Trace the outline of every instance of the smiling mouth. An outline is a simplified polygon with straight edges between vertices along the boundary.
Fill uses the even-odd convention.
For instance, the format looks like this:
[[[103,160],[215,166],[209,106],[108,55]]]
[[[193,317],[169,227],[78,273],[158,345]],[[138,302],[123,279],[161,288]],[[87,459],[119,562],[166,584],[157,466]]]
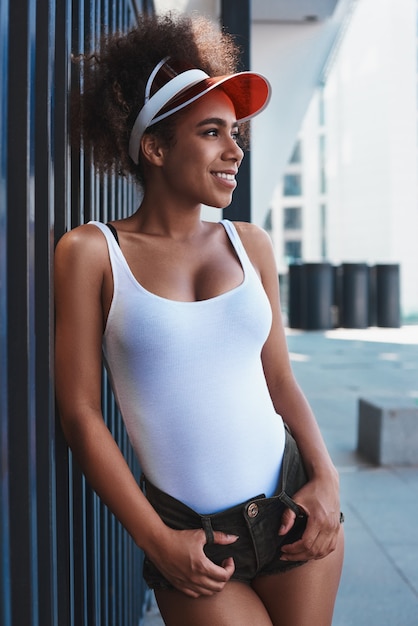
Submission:
[[[221,172],[213,172],[214,176],[228,181],[235,181],[235,176],[236,175],[227,173]]]

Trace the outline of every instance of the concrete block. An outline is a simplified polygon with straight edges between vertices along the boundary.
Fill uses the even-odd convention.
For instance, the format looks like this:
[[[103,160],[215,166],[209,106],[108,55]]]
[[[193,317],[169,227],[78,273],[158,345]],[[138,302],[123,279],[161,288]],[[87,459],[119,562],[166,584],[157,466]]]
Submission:
[[[418,465],[418,405],[415,399],[406,397],[402,398],[381,398],[359,399],[358,428],[358,452],[371,462],[380,465]]]

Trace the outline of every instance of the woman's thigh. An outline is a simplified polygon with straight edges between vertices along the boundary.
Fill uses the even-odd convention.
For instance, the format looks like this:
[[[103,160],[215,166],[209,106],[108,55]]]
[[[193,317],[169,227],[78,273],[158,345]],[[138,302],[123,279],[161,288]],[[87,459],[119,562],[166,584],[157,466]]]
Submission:
[[[243,583],[233,581],[227,584],[221,593],[210,596],[202,596],[196,599],[191,598],[176,590],[156,590],[155,594],[160,611],[166,626],[272,626],[272,622],[265,607],[255,591],[249,586]]]
[[[342,528],[336,550],[323,559],[310,561],[304,565],[280,574],[256,578],[252,586],[268,610],[273,626],[330,626],[332,622],[332,617],[342,569],[344,549],[344,538]]]

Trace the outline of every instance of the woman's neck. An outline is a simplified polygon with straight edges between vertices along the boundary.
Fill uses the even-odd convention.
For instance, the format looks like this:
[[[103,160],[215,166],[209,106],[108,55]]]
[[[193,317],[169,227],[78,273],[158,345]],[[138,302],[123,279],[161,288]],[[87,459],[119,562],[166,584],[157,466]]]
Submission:
[[[139,208],[132,218],[135,228],[144,233],[157,234],[175,239],[187,239],[194,236],[202,231],[201,210],[201,205],[191,207],[179,206],[171,200],[165,201],[159,193],[155,196],[146,193]]]

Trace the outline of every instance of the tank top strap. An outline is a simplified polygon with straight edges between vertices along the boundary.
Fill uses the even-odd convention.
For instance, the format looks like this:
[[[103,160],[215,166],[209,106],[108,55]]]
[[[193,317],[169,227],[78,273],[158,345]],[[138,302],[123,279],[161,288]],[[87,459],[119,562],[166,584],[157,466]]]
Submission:
[[[234,249],[244,269],[253,269],[253,267],[244,246],[233,222],[224,218],[220,223],[223,225]]]
[[[114,248],[115,244],[119,247],[115,236],[110,226],[98,221],[92,220],[87,223],[95,226],[100,230],[101,230],[107,240],[108,246]]]
[[[131,278],[129,268],[121,250],[120,246],[109,226],[101,222],[92,220],[87,223],[97,227],[104,235],[107,243],[115,290],[122,276],[126,276],[127,278]]]

